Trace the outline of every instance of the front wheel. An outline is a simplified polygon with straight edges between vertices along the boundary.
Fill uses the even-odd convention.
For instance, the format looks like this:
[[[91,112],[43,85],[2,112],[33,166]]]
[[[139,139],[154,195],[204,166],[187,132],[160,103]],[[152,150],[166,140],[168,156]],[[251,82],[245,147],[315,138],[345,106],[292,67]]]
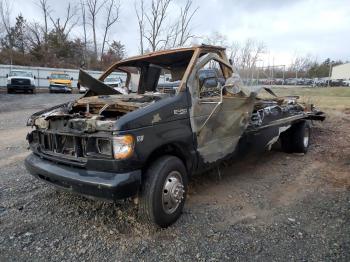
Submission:
[[[141,193],[139,211],[139,215],[141,219],[148,223],[156,224],[161,227],[166,227],[174,223],[181,215],[185,201],[188,183],[186,169],[182,161],[178,158],[174,156],[163,156],[155,161],[148,169],[146,172],[145,181],[142,188]]]

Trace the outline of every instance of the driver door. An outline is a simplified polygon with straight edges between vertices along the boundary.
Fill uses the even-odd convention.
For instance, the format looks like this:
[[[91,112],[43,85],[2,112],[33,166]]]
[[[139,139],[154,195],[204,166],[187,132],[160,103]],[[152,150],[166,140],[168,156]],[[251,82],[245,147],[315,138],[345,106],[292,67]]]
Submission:
[[[210,53],[200,58],[199,58],[188,80],[188,86],[192,96],[192,107],[190,111],[191,117],[191,125],[197,140],[197,150],[204,163],[211,163],[223,158],[233,153],[240,138],[247,126],[253,107],[253,102],[251,98],[241,94],[228,94],[224,86],[227,78],[231,77],[233,68],[216,54]]]

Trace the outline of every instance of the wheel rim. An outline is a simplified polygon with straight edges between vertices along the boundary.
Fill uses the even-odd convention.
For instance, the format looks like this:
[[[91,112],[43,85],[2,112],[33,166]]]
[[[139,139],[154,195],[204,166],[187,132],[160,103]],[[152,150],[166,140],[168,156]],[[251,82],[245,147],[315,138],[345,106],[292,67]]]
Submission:
[[[185,192],[181,174],[177,171],[171,171],[165,180],[162,192],[162,204],[164,212],[168,214],[171,214],[175,212],[181,203],[184,198],[184,194]]]
[[[305,129],[303,141],[304,147],[307,148],[309,144],[309,129],[307,129],[309,128]]]

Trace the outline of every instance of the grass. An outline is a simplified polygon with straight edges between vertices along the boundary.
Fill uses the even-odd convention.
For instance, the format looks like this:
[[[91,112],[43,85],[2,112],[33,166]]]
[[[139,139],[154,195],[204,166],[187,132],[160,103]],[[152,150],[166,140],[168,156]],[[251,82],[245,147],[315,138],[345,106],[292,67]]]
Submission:
[[[345,109],[350,108],[350,87],[331,87],[321,88],[299,87],[288,86],[286,87],[272,87],[273,91],[279,96],[296,95],[300,96],[300,101],[303,102],[311,103],[320,108],[329,109],[334,109],[341,110]]]

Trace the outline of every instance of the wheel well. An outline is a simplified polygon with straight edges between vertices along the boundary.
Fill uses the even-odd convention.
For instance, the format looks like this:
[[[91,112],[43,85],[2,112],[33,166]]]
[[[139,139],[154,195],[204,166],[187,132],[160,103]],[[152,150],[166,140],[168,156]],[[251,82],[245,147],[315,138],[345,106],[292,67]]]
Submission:
[[[191,171],[193,166],[193,161],[191,155],[188,151],[185,146],[180,144],[181,143],[171,143],[160,146],[151,153],[147,159],[142,171],[143,174],[153,162],[160,157],[166,155],[170,155],[178,157],[183,163],[189,175]]]

